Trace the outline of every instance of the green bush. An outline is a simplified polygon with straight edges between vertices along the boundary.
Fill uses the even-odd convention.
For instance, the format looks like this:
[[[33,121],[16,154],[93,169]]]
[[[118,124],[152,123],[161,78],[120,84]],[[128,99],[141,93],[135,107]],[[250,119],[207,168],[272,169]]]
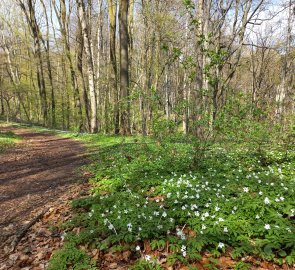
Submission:
[[[91,262],[89,257],[88,256],[85,252],[80,250],[72,244],[66,244],[63,248],[55,253],[51,259],[49,265],[48,270],[86,270],[84,269],[90,270],[94,270],[98,269],[95,266],[95,262]]]

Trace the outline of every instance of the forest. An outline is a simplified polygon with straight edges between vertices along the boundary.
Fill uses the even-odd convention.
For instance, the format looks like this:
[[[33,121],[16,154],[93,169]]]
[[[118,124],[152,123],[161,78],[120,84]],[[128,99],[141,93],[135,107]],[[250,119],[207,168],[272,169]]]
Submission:
[[[230,269],[295,269],[295,0],[1,0],[0,7],[0,212],[4,213],[0,220],[0,270],[13,269],[35,270],[40,269],[58,270],[109,269],[193,270]]]

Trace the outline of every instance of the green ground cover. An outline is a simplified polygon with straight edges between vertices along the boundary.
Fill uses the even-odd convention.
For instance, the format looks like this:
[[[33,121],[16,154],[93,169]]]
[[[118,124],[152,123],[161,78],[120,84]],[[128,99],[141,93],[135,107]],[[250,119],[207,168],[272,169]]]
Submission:
[[[79,249],[81,245],[99,249],[106,252],[110,249],[114,251],[130,250],[134,255],[135,260],[134,269],[162,269],[151,251],[150,255],[144,251],[144,241],[148,240],[153,250],[169,250],[168,262],[172,265],[178,261],[187,266],[201,259],[204,251],[216,257],[226,253],[238,261],[242,256],[251,255],[280,264],[284,263],[295,264],[295,153],[290,147],[268,146],[258,150],[245,144],[212,144],[203,148],[196,144],[183,139],[172,140],[168,138],[160,143],[155,140],[138,137],[126,137],[67,133],[63,136],[72,137],[87,143],[92,156],[92,163],[86,167],[93,175],[91,179],[93,196],[72,202],[76,213],[75,218],[63,225],[67,232],[65,236],[66,243],[63,249],[56,253],[51,260],[49,269],[95,269],[95,263],[88,257],[86,252]],[[81,229],[79,234],[71,232],[76,226]],[[237,263],[237,269],[243,269],[241,263]]]
[[[5,150],[6,149],[11,147],[20,140],[20,137],[12,132],[10,131],[6,132],[0,131],[0,153],[4,152]]]

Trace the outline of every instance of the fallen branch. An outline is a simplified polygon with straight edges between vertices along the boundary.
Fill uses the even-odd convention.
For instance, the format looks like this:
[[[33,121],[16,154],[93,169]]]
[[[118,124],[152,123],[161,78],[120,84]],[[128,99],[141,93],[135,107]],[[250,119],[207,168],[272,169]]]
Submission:
[[[22,228],[21,229],[16,235],[16,236],[11,245],[12,247],[12,251],[14,251],[16,247],[21,240],[26,234],[29,229],[36,223],[41,219],[48,210],[50,208],[46,208],[36,216],[28,223]]]

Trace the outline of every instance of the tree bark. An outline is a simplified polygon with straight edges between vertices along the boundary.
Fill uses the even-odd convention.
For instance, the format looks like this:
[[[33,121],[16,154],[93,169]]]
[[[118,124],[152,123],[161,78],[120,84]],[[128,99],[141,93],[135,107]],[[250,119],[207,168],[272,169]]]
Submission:
[[[129,0],[120,0],[119,20],[120,44],[120,83],[121,105],[121,133],[125,135],[131,134],[130,125],[130,117],[129,82],[129,41],[128,20],[128,16]]]
[[[91,121],[90,119],[91,125],[90,123],[91,129],[91,133],[94,133],[98,131],[97,111],[96,92],[95,81],[95,77],[93,61],[93,54],[91,46],[91,37],[89,34],[89,28],[87,24],[86,19],[85,8],[83,0],[77,0],[77,6],[79,19],[82,27],[83,38],[84,42],[84,46],[87,62],[87,71],[89,87],[90,102],[91,112]]]
[[[46,8],[43,0],[39,1],[41,2],[45,16],[46,22],[46,41],[41,35],[41,39],[43,43],[45,49],[46,55],[47,68],[48,72],[48,76],[50,84],[51,90],[51,125],[52,127],[56,127],[56,114],[55,109],[56,111],[55,98],[54,88],[51,63],[50,58],[50,51],[49,32],[49,22]]]
[[[116,47],[116,22],[117,4],[117,0],[108,0],[108,5],[109,27],[109,35],[110,49],[110,58],[112,69],[111,73],[112,75],[112,86],[114,94],[114,106],[114,133],[117,134],[120,132],[119,125],[120,120],[119,107],[119,103],[118,82],[118,70],[117,66]]]
[[[81,78],[83,90],[83,96],[85,107],[85,111],[87,126],[87,130],[90,130],[91,128],[90,113],[90,107],[87,89],[87,85],[86,85],[84,76],[83,71],[83,55],[84,45],[82,33],[82,29],[80,21],[78,20],[77,32],[76,36],[77,44],[77,62],[77,68]]]

